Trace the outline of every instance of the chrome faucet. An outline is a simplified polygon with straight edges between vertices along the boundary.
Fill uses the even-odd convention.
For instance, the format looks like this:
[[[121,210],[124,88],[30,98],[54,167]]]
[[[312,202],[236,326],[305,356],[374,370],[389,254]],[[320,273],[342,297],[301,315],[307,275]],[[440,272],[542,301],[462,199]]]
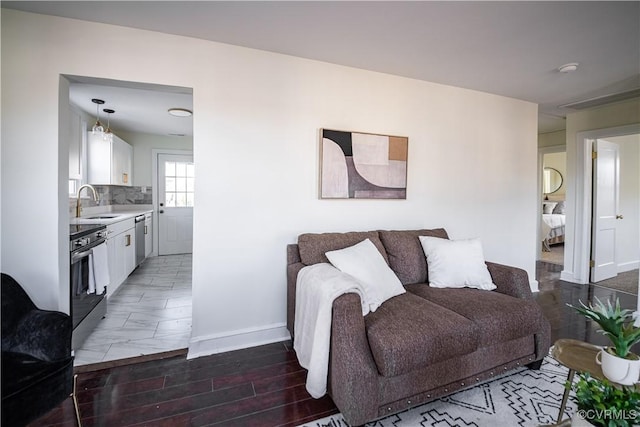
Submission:
[[[77,192],[77,197],[76,214],[76,218],[80,217],[81,215],[82,207],[81,209],[80,194],[82,189],[86,187],[90,189],[91,190],[93,194],[94,200],[96,203],[99,202],[99,198],[95,189],[91,184],[85,184],[81,186],[80,186]]]

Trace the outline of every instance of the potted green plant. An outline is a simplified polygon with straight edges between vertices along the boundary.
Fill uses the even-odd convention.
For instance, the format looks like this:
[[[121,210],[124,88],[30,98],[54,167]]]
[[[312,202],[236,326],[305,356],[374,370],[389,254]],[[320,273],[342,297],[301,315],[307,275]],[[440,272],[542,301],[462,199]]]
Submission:
[[[578,380],[573,385],[567,381],[566,387],[573,388],[574,394],[573,399],[577,405],[578,409],[572,420],[572,427],[594,426],[603,427],[630,427],[636,425],[640,420],[640,392],[632,387],[622,386],[616,387],[606,380],[599,380],[592,377],[587,373],[578,375]]]
[[[627,309],[621,309],[618,298],[614,305],[609,301],[605,304],[595,297],[596,303],[587,305],[580,301],[581,307],[570,306],[586,317],[598,323],[601,328],[599,331],[610,339],[612,345],[602,350],[596,357],[596,363],[601,364],[604,375],[610,380],[620,384],[631,385],[637,383],[640,377],[640,357],[631,351],[631,347],[640,341],[640,328],[635,326],[632,311]]]

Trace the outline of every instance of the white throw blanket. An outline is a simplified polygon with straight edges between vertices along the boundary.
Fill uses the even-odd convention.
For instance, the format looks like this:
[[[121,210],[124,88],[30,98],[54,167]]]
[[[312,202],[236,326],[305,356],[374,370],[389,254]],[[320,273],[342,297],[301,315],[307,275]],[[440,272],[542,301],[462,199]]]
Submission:
[[[312,397],[319,398],[326,394],[329,356],[333,301],[342,294],[349,293],[358,293],[362,304],[362,314],[366,315],[369,311],[369,304],[364,293],[364,288],[358,280],[326,263],[321,263],[302,268],[297,276],[294,339],[294,346],[300,365],[308,370],[306,388]]]
[[[92,248],[92,253],[89,257],[89,283],[87,293],[90,294],[95,292],[97,295],[104,293],[106,285],[109,285],[110,280],[108,262],[108,253],[106,243],[103,243]]]

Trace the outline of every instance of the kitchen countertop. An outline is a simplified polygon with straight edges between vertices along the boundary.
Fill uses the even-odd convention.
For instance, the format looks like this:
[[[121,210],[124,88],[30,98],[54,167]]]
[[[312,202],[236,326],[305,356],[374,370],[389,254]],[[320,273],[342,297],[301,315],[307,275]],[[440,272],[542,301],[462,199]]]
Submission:
[[[70,218],[70,225],[79,224],[101,224],[108,225],[133,218],[136,216],[153,212],[153,208],[146,208],[141,206],[139,209],[114,209],[99,211],[90,211],[89,209],[79,218],[74,217]]]

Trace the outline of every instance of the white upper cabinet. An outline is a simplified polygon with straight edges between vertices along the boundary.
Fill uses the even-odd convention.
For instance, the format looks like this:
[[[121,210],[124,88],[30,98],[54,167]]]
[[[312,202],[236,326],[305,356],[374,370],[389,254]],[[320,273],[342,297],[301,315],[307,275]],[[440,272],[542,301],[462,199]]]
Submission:
[[[112,142],[105,141],[101,136],[88,131],[87,135],[88,167],[88,183],[99,185],[117,185],[132,186],[132,165],[133,147],[115,135]]]

